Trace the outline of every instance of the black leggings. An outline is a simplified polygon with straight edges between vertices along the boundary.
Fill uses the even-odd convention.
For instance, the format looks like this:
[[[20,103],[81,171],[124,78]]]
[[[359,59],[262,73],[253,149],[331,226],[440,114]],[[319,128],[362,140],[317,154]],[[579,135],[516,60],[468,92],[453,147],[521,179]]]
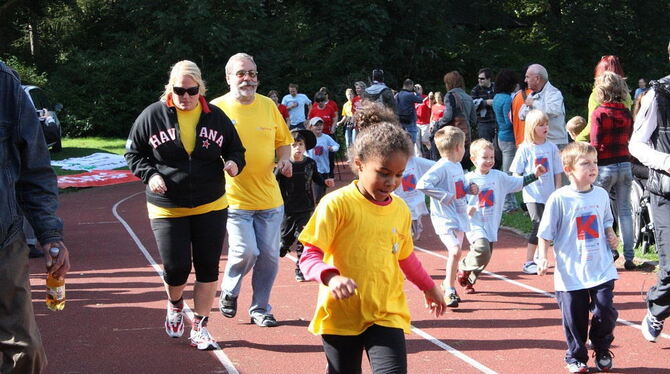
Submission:
[[[528,238],[528,242],[531,244],[538,245],[538,239],[537,235],[540,223],[544,210],[545,204],[539,203],[526,203],[527,208],[531,221],[531,231]]]
[[[366,351],[372,370],[373,374],[407,374],[407,363],[405,337],[402,329],[372,325],[360,335],[354,336],[330,335],[321,335],[328,364],[327,374],[361,374],[362,351]]]
[[[155,236],[164,269],[164,281],[171,286],[180,286],[185,284],[191,271],[191,263],[195,269],[196,280],[203,283],[217,281],[219,272],[219,261],[225,236],[225,230],[228,213],[227,208],[198,215],[175,218],[161,218],[151,219],[151,226]]]

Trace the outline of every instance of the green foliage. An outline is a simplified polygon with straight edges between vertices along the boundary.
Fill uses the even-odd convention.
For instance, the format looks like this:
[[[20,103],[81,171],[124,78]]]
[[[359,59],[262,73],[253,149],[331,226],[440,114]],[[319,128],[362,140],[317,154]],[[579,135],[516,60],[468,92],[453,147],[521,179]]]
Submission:
[[[63,124],[67,136],[125,136],[137,115],[148,105],[158,99],[167,80],[170,67],[179,60],[190,59],[199,65],[208,84],[208,98],[212,99],[227,91],[224,68],[229,55],[243,51],[255,56],[260,73],[262,94],[273,88],[284,93],[289,82],[300,83],[300,91],[310,96],[322,86],[328,87],[334,99],[341,104],[344,100],[344,90],[358,80],[367,81],[371,68],[380,67],[385,70],[387,84],[397,88],[407,76],[421,83],[427,91],[443,90],[442,77],[447,71],[458,70],[463,73],[468,87],[475,86],[478,68],[489,66],[496,72],[503,68],[521,69],[523,65],[537,61],[547,67],[552,83],[564,93],[568,115],[585,114],[587,99],[592,86],[594,65],[603,54],[619,55],[632,83],[640,77],[656,78],[667,74],[667,19],[661,15],[670,14],[670,3],[666,0],[478,0],[467,2],[456,0],[428,0],[421,3],[380,0],[357,2],[338,0],[323,1],[173,0],[168,3],[125,0],[37,0],[28,2],[10,1],[0,9],[0,58],[11,63],[23,76],[24,81],[41,85],[59,102],[64,103]],[[31,34],[34,48],[31,54]]]

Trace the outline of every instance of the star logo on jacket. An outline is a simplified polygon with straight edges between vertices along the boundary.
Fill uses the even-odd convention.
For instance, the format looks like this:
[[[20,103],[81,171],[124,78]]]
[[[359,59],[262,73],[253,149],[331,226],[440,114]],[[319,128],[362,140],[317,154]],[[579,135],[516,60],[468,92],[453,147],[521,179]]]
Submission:
[[[577,230],[577,235],[579,240],[588,240],[595,239],[599,238],[598,225],[597,215],[585,215],[576,218]]]
[[[549,165],[548,158],[543,156],[542,156],[535,158],[534,164],[535,166],[540,165],[542,165],[545,169],[549,170]]]
[[[459,180],[455,182],[456,199],[464,198],[466,194],[466,192],[464,186],[464,182],[461,180]]]
[[[491,207],[494,205],[495,201],[495,197],[494,190],[492,189],[485,189],[481,190],[478,196],[479,207]]]
[[[209,142],[206,138],[204,141],[203,139],[202,147],[208,149],[208,148],[210,144]]]
[[[414,174],[410,174],[402,177],[402,188],[404,192],[407,192],[412,191],[416,189],[417,180],[415,175]]]

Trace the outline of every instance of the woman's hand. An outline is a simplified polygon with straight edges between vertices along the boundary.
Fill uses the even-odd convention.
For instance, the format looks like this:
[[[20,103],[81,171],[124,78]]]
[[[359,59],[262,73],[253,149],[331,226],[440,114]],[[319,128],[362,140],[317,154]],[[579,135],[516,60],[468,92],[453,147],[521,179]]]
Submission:
[[[238,168],[237,164],[233,161],[229,160],[224,163],[224,167],[223,170],[228,173],[229,176],[234,177],[238,174]]]
[[[441,316],[445,313],[447,306],[444,300],[444,298],[439,286],[435,285],[434,287],[429,290],[424,291],[425,307],[433,314],[437,317]]]
[[[166,193],[167,189],[164,180],[160,174],[156,173],[156,174],[152,175],[149,181],[148,185],[151,191],[158,194],[163,195]]]
[[[339,275],[334,275],[328,280],[327,284],[334,298],[338,300],[345,299],[350,297],[355,294],[357,287],[356,283],[352,279]]]

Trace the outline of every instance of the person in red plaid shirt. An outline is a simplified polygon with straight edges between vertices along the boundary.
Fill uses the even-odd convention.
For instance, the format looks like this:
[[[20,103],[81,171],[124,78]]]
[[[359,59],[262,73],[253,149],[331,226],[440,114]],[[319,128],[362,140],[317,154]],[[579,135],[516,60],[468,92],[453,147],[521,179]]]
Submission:
[[[620,234],[622,238],[625,262],[623,267],[627,270],[633,270],[637,267],[633,260],[634,256],[633,227],[630,199],[627,198],[632,187],[632,171],[628,146],[633,128],[633,120],[631,112],[625,106],[624,101],[628,92],[628,88],[623,77],[613,72],[606,71],[596,78],[594,89],[601,104],[593,112],[591,118],[590,142],[598,152],[598,163],[599,173],[595,183],[610,193],[611,198],[613,192],[616,196],[617,214]]]

